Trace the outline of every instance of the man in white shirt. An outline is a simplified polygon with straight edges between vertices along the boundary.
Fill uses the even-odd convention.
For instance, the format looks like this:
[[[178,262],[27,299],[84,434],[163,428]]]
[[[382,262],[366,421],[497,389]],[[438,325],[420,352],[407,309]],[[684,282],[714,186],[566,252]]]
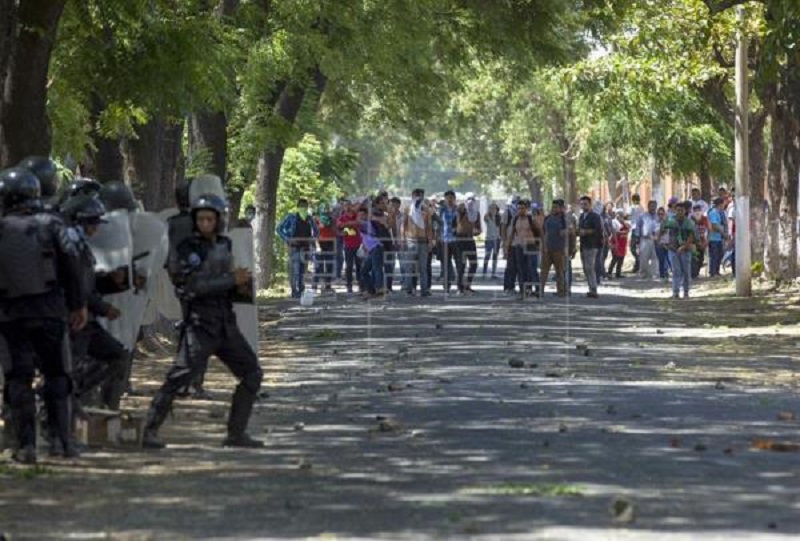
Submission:
[[[656,242],[660,226],[656,212],[657,208],[657,201],[650,201],[648,204],[648,211],[639,218],[636,229],[639,235],[639,256],[641,277],[648,279],[659,279],[658,257],[656,251]]]
[[[639,194],[633,194],[632,199],[632,203],[627,211],[631,225],[630,244],[631,254],[634,256],[635,260],[633,272],[635,274],[639,272],[640,268],[639,245],[638,222],[643,213],[643,210],[640,203],[640,198]]]
[[[697,205],[700,205],[702,214],[703,216],[707,215],[709,209],[709,205],[702,197],[700,188],[692,188],[691,193],[692,207],[693,211]]]

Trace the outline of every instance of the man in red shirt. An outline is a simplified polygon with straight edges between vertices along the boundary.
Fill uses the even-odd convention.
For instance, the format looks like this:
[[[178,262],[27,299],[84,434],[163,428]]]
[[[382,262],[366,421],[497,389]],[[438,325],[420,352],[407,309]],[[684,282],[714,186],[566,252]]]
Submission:
[[[357,210],[359,205],[351,201],[345,205],[343,210],[338,219],[336,225],[340,232],[343,241],[345,253],[345,275],[347,292],[352,294],[353,288],[353,275],[354,269],[360,286],[361,265],[362,261],[358,256],[358,252],[362,239],[359,231]]]

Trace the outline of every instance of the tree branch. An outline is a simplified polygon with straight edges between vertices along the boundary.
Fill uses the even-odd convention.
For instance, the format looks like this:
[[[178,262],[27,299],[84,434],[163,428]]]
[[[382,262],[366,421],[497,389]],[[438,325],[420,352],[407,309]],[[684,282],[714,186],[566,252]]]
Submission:
[[[750,2],[752,0],[703,0],[705,4],[709,10],[712,16],[722,12],[732,7],[742,5]],[[763,3],[763,0],[756,0]]]

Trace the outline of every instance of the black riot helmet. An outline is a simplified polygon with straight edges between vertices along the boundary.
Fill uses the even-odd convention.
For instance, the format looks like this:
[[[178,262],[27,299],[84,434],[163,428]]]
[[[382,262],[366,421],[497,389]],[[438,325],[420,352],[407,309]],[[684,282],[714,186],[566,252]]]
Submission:
[[[221,233],[225,231],[226,225],[226,221],[228,210],[227,202],[222,198],[215,194],[202,194],[194,200],[191,206],[192,221],[195,222],[197,212],[201,210],[213,210],[217,215],[217,233]]]
[[[175,188],[175,199],[179,210],[186,211],[191,208],[190,192],[191,178],[185,178],[177,180]]]
[[[64,205],[69,199],[80,195],[88,195],[96,198],[102,186],[99,182],[88,178],[76,178],[67,184],[62,191],[59,201],[60,205]]]
[[[69,223],[75,225],[81,225],[105,223],[102,217],[106,212],[106,208],[98,198],[91,195],[82,194],[70,198],[61,208],[62,213]]]
[[[25,168],[32,172],[39,180],[40,184],[41,197],[48,198],[55,196],[58,189],[58,169],[55,163],[47,157],[31,156],[22,161],[18,166]]]
[[[95,196],[100,192],[102,185],[98,182],[92,179],[86,178],[76,178],[68,184],[64,192],[67,197],[73,197],[79,195],[88,195]]]
[[[4,212],[21,209],[37,209],[41,207],[41,189],[39,180],[31,171],[26,168],[18,167],[13,167],[0,172],[0,197]]]
[[[99,197],[109,212],[114,210],[123,209],[130,211],[134,211],[138,209],[134,196],[129,187],[123,183],[118,181],[113,181],[103,184],[99,192]]]

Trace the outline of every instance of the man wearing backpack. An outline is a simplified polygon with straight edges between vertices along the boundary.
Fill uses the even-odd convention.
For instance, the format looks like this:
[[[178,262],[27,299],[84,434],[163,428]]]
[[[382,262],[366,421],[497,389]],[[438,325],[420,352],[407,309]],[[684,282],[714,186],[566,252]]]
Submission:
[[[517,206],[517,214],[513,219],[508,230],[506,242],[506,252],[511,254],[517,266],[517,276],[520,287],[519,301],[531,296],[539,297],[539,281],[534,279],[535,271],[535,261],[540,249],[541,237],[541,226],[528,212],[530,203],[526,200],[520,200]],[[536,292],[532,291],[535,286]]]
[[[601,216],[592,210],[592,202],[591,198],[587,196],[582,196],[580,202],[583,212],[579,219],[579,223],[578,236],[581,238],[580,249],[582,264],[589,288],[588,298],[598,298],[597,289],[598,285],[596,271],[597,252],[603,247],[603,226]]]
[[[296,212],[288,214],[277,227],[276,233],[287,245],[289,251],[290,281],[292,293],[292,298],[300,298],[305,288],[304,278],[313,245],[319,234],[316,223],[308,211],[308,201],[302,198],[298,200]]]
[[[544,220],[543,231],[544,242],[543,243],[540,279],[540,292],[544,296],[545,287],[551,266],[555,268],[557,296],[562,298],[566,296],[566,276],[565,269],[567,249],[570,233],[570,229],[565,215],[564,200],[553,200],[550,215]]]

